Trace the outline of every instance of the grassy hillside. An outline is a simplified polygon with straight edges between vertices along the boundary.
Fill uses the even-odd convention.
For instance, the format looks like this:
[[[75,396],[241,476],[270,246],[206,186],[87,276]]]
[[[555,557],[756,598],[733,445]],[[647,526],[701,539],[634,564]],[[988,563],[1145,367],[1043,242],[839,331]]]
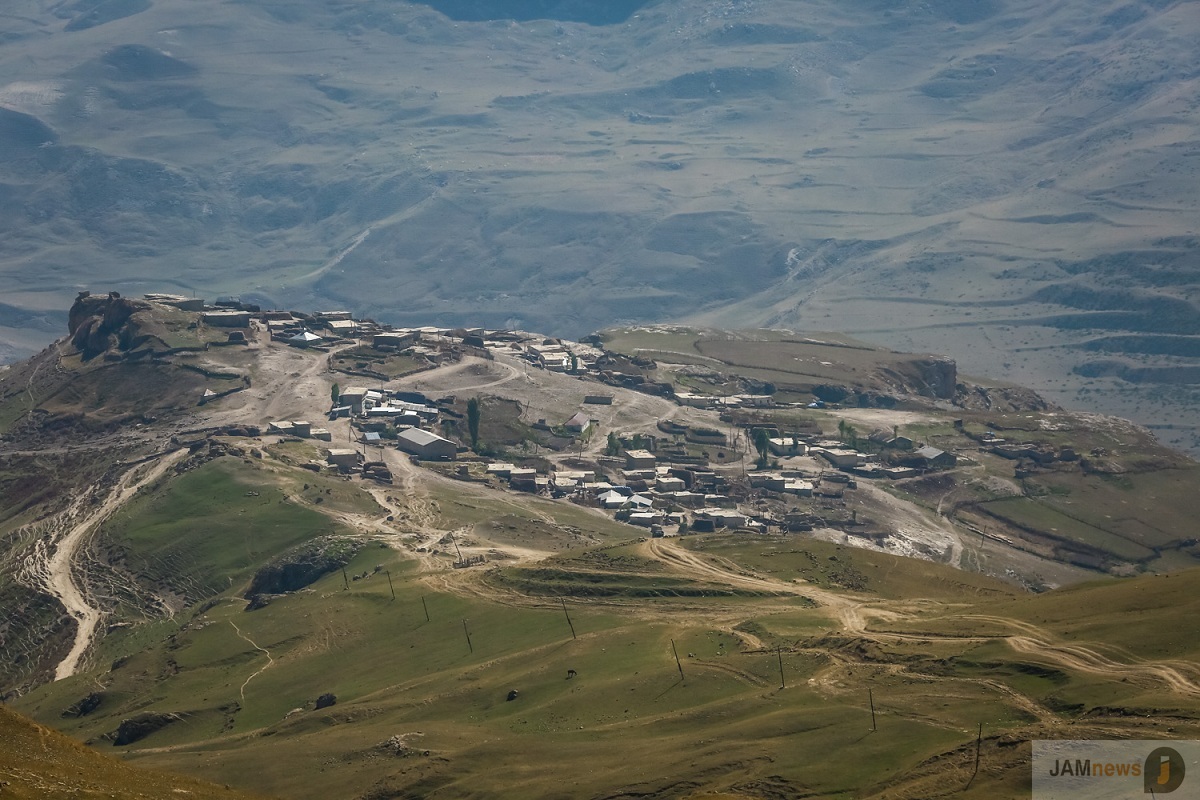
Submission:
[[[118,800],[151,800],[174,795],[234,800],[254,796],[247,793],[186,777],[132,767],[113,757],[99,754],[54,730],[37,724],[0,706],[0,739],[6,744],[0,751],[0,778],[5,796],[18,800],[54,800],[92,796],[101,796]]]
[[[313,477],[302,487],[231,457],[221,457],[201,465],[159,489],[148,492],[110,519],[100,533],[110,559],[147,591],[179,596],[187,606],[244,586],[261,565],[292,548],[320,537],[351,533],[305,502],[324,503],[329,496],[331,508],[338,505],[331,482]],[[373,505],[360,491],[350,493],[359,508]],[[299,497],[293,499],[288,490],[296,491]]]
[[[52,5],[22,0],[9,7],[0,61],[0,177],[7,201],[1,248],[8,291],[0,317],[5,343],[26,348],[47,309],[66,309],[77,287],[98,280],[127,292],[174,288],[210,296],[235,292],[268,305],[338,305],[397,322],[516,326],[575,335],[619,322],[689,318],[731,326],[761,325],[850,331],[900,349],[950,354],[971,374],[1001,375],[1072,402],[1161,425],[1165,439],[1191,446],[1195,432],[1195,202],[1196,76],[1190,66],[1197,23],[1189,2],[1071,4],[1008,0],[901,5],[870,2],[505,2],[233,3],[214,11],[180,0]]]
[[[103,748],[123,718],[173,714],[173,722],[119,751],[139,764],[189,772],[284,797],[506,797],[646,794],[685,796],[714,791],[747,798],[811,792],[830,797],[929,797],[928,775],[958,789],[970,779],[977,725],[984,724],[983,768],[966,797],[1018,796],[1028,788],[1028,739],[1058,735],[1069,722],[1073,736],[1189,736],[1200,731],[1200,694],[1172,693],[1145,661],[1166,659],[1188,680],[1196,681],[1186,622],[1197,573],[1095,584],[1029,598],[994,580],[940,566],[806,539],[713,535],[687,538],[686,547],[711,568],[712,585],[770,580],[774,592],[587,592],[585,572],[626,587],[705,587],[690,567],[637,540],[574,551],[546,562],[546,569],[575,574],[555,591],[524,594],[526,569],[506,566],[486,575],[451,570],[428,572],[391,549],[366,548],[346,569],[370,577],[345,584],[339,572],[253,612],[229,595],[178,614],[173,620],[113,631],[97,671],[41,688],[20,701],[19,707]],[[62,711],[94,691],[99,704],[85,716],[62,718]],[[336,694],[336,704],[317,710],[314,702],[324,693]],[[1044,644],[1025,651],[1022,637]]]

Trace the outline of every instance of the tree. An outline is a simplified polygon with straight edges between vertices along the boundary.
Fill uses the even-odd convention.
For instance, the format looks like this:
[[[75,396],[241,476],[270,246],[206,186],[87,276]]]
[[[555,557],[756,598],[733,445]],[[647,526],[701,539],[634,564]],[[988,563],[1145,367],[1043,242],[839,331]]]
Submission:
[[[753,433],[753,440],[754,446],[759,454],[758,464],[759,468],[765,468],[767,464],[770,444],[770,436],[766,428],[756,428]]]
[[[473,449],[477,447],[479,438],[480,413],[480,403],[478,397],[469,399],[467,406],[467,420],[469,433]]]
[[[579,368],[579,360],[576,354],[572,352],[570,355],[570,370],[572,374],[577,373]]]
[[[848,427],[846,422],[844,419],[840,419],[838,424],[839,438],[844,442],[846,438],[847,428]]]
[[[340,385],[336,382],[332,384],[331,391],[331,401],[334,406],[337,406],[340,396]]]
[[[620,442],[615,432],[610,432],[607,438],[606,451],[606,455],[611,456],[619,456],[621,448]]]

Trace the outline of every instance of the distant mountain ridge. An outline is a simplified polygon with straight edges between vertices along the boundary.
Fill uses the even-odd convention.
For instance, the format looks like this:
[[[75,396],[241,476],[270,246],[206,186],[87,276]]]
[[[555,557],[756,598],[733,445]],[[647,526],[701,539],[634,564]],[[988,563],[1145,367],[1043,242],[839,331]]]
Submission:
[[[255,2],[201,8],[181,0],[90,0],[55,6],[21,0],[10,6],[0,47],[0,249],[7,303],[24,314],[63,314],[76,290],[99,281],[132,293],[173,287],[208,295],[232,289],[264,305],[347,308],[388,321],[480,322],[576,335],[624,321],[689,319],[712,325],[841,329],[900,349],[945,352],[973,373],[1008,376],[1062,403],[1130,415],[1180,446],[1197,446],[1196,394],[1198,89],[1194,45],[1200,22],[1183,2],[1034,3],[1029,0],[909,2],[567,2]],[[52,337],[7,314],[0,316],[0,340],[18,357]]]

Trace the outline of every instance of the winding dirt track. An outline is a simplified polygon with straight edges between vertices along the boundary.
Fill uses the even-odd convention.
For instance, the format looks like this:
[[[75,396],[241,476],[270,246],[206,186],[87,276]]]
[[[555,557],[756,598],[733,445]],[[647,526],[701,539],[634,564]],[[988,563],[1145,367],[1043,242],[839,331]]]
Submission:
[[[58,599],[77,623],[73,646],[56,668],[55,679],[60,680],[74,675],[84,654],[92,642],[103,612],[91,602],[86,592],[75,580],[76,565],[84,544],[97,527],[125,504],[143,487],[156,480],[186,454],[187,450],[177,450],[162,457],[147,470],[141,465],[129,469],[95,509],[78,521],[85,497],[78,499],[52,524],[60,532],[51,545],[53,550],[42,564],[34,566],[32,570],[40,579],[46,590]]]
[[[931,636],[870,631],[866,619],[872,616],[902,617],[892,609],[873,608],[862,598],[830,592],[808,584],[791,584],[783,581],[748,575],[736,565],[726,560],[704,557],[688,551],[671,539],[650,539],[647,548],[648,553],[677,571],[703,580],[760,591],[782,592],[809,597],[830,611],[848,633],[882,642],[928,640]],[[1116,661],[1084,645],[1064,642],[1052,633],[1022,621],[999,616],[967,615],[967,619],[976,619],[1006,626],[1019,632],[1002,637],[1013,650],[1051,662],[1068,670],[1110,678],[1127,679],[1162,685],[1174,692],[1187,696],[1200,697],[1200,682],[1171,664],[1141,661],[1129,663]],[[1019,698],[1019,705],[1044,717],[1044,709],[1006,686],[1002,691],[1011,698]],[[986,641],[990,637],[968,636],[940,636],[936,638],[969,642]],[[1001,686],[995,681],[986,681],[990,685]]]

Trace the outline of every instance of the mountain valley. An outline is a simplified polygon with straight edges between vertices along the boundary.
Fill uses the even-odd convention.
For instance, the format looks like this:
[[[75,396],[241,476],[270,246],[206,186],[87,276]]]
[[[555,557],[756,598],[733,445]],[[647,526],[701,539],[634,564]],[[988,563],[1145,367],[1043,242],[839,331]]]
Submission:
[[[98,277],[121,292],[231,293],[266,307],[341,307],[391,323],[527,328],[572,337],[617,324],[677,322],[720,327],[842,331],[893,349],[946,353],[969,375],[1003,377],[1063,406],[1126,416],[1152,428],[1166,444],[1195,451],[1197,446],[1196,206],[1198,77],[1193,51],[1199,21],[1190,2],[892,1],[547,2],[543,0],[191,3],[180,0],[17,0],[6,5],[0,45],[0,264],[6,289],[0,324],[4,361],[26,357],[55,337],[74,295]]]

